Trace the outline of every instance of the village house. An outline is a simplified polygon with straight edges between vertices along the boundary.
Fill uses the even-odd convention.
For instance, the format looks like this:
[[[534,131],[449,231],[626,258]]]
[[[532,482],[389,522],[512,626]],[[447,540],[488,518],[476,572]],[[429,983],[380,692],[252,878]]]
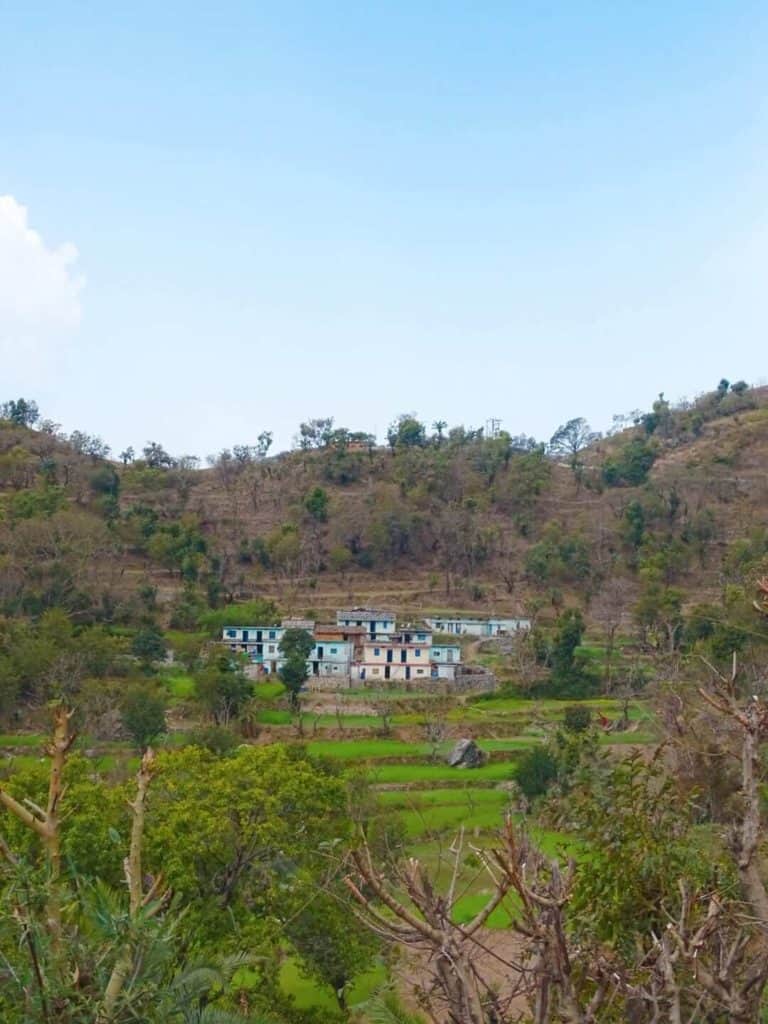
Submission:
[[[312,634],[314,645],[307,660],[308,677],[336,678],[341,682],[365,681],[371,684],[392,680],[405,681],[436,679],[453,679],[461,662],[461,649],[459,644],[432,643],[432,629],[425,623],[409,624],[396,631],[394,613],[372,609],[355,608],[337,611],[337,624],[316,624],[312,619],[284,618],[280,625],[223,627],[221,640],[233,652],[246,654],[250,662],[266,675],[278,674],[284,662],[278,647],[286,629],[303,629]]]
[[[287,627],[272,625],[273,626],[224,627],[222,634],[222,642],[228,645],[231,651],[246,654],[251,662],[262,667],[265,672],[276,672],[279,656],[279,643]]]
[[[462,635],[480,637],[511,636],[530,629],[530,620],[518,618],[490,618],[486,619],[467,617],[430,617],[424,621],[437,632],[460,636]]]
[[[337,610],[336,616],[337,624],[349,627],[364,627],[370,640],[385,640],[396,630],[396,618],[394,613],[390,611],[372,609],[361,607]]]

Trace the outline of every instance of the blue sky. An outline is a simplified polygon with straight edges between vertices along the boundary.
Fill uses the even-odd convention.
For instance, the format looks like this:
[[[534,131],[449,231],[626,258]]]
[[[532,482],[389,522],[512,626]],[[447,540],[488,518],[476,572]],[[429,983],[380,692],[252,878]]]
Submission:
[[[302,418],[330,415],[345,426],[380,432],[403,410],[473,426],[499,416],[507,429],[547,438],[564,419],[584,414],[596,428],[609,427],[613,413],[648,406],[660,389],[673,399],[713,387],[722,376],[758,381],[767,373],[768,183],[768,9],[763,3],[402,3],[166,3],[0,2],[3,41],[0,70],[0,321],[1,397],[24,393],[64,426],[100,433],[116,448],[157,438],[175,453],[207,454],[272,428],[280,447],[287,446]]]

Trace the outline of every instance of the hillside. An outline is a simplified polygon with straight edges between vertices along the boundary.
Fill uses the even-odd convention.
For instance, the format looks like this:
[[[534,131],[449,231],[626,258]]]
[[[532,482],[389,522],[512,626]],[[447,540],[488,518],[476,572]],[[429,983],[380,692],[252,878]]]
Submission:
[[[269,458],[246,446],[221,454],[210,468],[172,459],[157,445],[142,461],[111,461],[101,440],[81,433],[63,438],[48,424],[41,431],[7,420],[0,422],[0,601],[7,614],[36,614],[51,606],[63,607],[78,621],[133,622],[150,609],[180,628],[191,627],[203,609],[258,596],[274,597],[285,611],[328,611],[342,603],[370,601],[391,606],[401,614],[456,609],[552,617],[562,606],[579,604],[593,625],[604,630],[618,617],[627,628],[637,619],[637,606],[650,587],[679,590],[682,607],[720,600],[726,584],[743,584],[766,553],[765,509],[768,456],[768,390],[721,390],[685,408],[670,408],[662,399],[637,423],[604,439],[593,439],[581,421],[550,447],[502,433],[491,439],[459,427],[431,435],[413,417],[401,417],[385,449],[324,421],[311,421],[304,435],[306,448]]]

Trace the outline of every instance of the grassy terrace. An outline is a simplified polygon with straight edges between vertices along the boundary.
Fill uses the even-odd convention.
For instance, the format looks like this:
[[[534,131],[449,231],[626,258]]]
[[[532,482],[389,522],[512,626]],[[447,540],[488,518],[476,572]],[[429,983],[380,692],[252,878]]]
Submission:
[[[367,761],[428,759],[435,748],[427,742],[406,742],[396,739],[370,739],[313,740],[307,744],[308,751],[316,756],[337,758],[346,761]],[[482,746],[490,751],[517,751],[530,748],[537,740],[529,737],[513,737],[506,739],[484,740]],[[439,744],[436,749],[437,756],[444,759],[453,747],[455,740],[448,740]]]

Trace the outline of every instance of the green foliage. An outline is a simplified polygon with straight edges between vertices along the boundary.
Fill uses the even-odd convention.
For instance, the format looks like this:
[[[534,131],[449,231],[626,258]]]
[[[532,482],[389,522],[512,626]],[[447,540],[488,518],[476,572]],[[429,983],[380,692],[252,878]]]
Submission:
[[[64,507],[66,503],[66,498],[62,487],[51,484],[46,484],[35,489],[22,490],[12,495],[7,499],[5,508],[8,519],[12,522],[42,517],[49,517]]]
[[[581,733],[587,731],[590,727],[592,719],[592,711],[590,707],[582,704],[583,705],[570,705],[565,708],[563,720],[563,725],[566,731],[574,733]]]
[[[592,696],[599,691],[599,681],[589,668],[584,659],[578,657],[578,650],[586,627],[581,611],[571,608],[565,610],[557,620],[557,629],[551,644],[545,647],[546,657],[551,669],[549,679],[533,688],[532,692],[537,695],[566,699],[581,699]]]
[[[242,663],[227,653],[212,652],[208,656],[202,669],[195,674],[195,690],[199,701],[213,720],[214,724],[221,726],[226,725],[237,717],[253,694],[253,685],[245,675]]]
[[[608,486],[638,486],[646,481],[648,474],[656,459],[656,448],[650,443],[640,438],[633,438],[625,443],[616,453],[605,460],[602,469],[602,480]]]
[[[712,869],[712,857],[702,857],[692,828],[690,806],[676,794],[673,781],[656,761],[647,766],[638,754],[620,764],[585,776],[584,783],[569,794],[568,813],[586,847],[570,907],[576,930],[610,944],[624,952],[630,952],[638,936],[648,936],[664,928],[670,916],[674,919],[680,902],[679,879],[684,878],[694,887],[705,884]]]
[[[117,497],[119,493],[120,483],[120,479],[114,468],[108,465],[104,465],[97,468],[90,474],[89,483],[91,490],[97,494],[106,495]]]
[[[682,633],[683,622],[682,611],[683,592],[678,588],[666,586],[659,578],[658,572],[645,570],[643,587],[640,597],[634,608],[635,620],[651,641],[658,647],[673,651],[678,647]]]
[[[15,425],[30,428],[39,420],[39,410],[37,404],[34,400],[20,398],[15,400],[10,400],[0,404],[0,418],[9,421]]]
[[[286,933],[299,957],[303,968],[308,975],[331,987],[343,1012],[347,1007],[347,990],[356,977],[372,967],[380,945],[372,931],[360,923],[349,904],[349,895],[340,883],[335,882],[329,891],[321,891],[296,914],[289,918],[286,925]]]
[[[161,631],[153,626],[141,629],[137,632],[131,644],[131,651],[141,662],[146,668],[150,668],[154,663],[165,658],[167,651],[167,644]]]
[[[591,558],[589,546],[584,538],[578,535],[565,532],[559,524],[553,521],[547,524],[543,532],[541,540],[531,546],[526,553],[525,562],[526,573],[530,579],[540,584],[555,582],[567,582],[580,583],[589,579],[591,572]]]
[[[121,720],[124,728],[138,749],[143,751],[155,740],[167,731],[165,715],[166,705],[161,692],[148,684],[134,684],[126,689],[121,702]]]
[[[418,420],[414,413],[404,413],[399,416],[389,428],[387,436],[392,450],[422,447],[426,444],[426,426]]]
[[[558,428],[553,435],[549,443],[549,450],[552,455],[566,458],[574,474],[578,476],[582,466],[581,452],[599,439],[601,435],[592,431],[584,418],[579,417],[570,420]]]
[[[238,744],[238,740],[229,728],[216,724],[198,728],[190,735],[190,743],[203,748],[218,756],[224,756],[231,753]]]
[[[10,710],[18,699],[29,701],[44,701],[63,694],[71,696],[75,693],[83,676],[103,677],[118,668],[126,645],[122,638],[112,635],[105,627],[93,626],[76,629],[71,619],[60,609],[52,609],[45,612],[36,623],[0,618],[0,710]],[[73,664],[77,666],[77,673],[70,670]]]
[[[328,844],[349,837],[344,783],[331,771],[312,762],[301,753],[276,744],[265,747],[241,747],[224,759],[195,746],[159,756],[160,770],[153,786],[153,811],[148,822],[147,865],[162,869],[170,885],[189,905],[189,927],[199,943],[226,949],[242,949],[283,934],[278,922],[290,918],[316,889],[317,880],[328,872]]]
[[[211,637],[220,638],[222,628],[237,626],[258,625],[270,626],[279,624],[281,615],[278,606],[270,599],[257,598],[250,601],[227,605],[219,609],[208,611],[200,615],[198,620],[200,627],[206,630]]]
[[[521,755],[516,765],[514,772],[515,780],[526,797],[531,800],[543,795],[557,778],[558,770],[557,760],[550,750],[543,746],[536,746]]]
[[[317,522],[325,522],[328,517],[329,498],[327,493],[322,487],[316,487],[309,492],[304,501],[304,507],[311,519]]]
[[[64,863],[78,875],[100,879],[109,885],[119,885],[123,880],[122,864],[123,848],[116,843],[127,843],[129,829],[128,790],[121,785],[106,786],[95,774],[93,763],[85,757],[74,755],[67,760],[64,775],[66,790],[64,800],[65,825],[62,837],[62,850]],[[39,806],[45,806],[48,792],[49,764],[41,758],[30,765],[15,765],[2,784],[2,788],[19,800],[30,799]],[[42,849],[38,837],[10,814],[3,812],[1,832],[9,846],[31,869],[42,866]]]
[[[646,513],[642,503],[637,500],[632,500],[622,512],[621,527],[621,536],[633,549],[639,549],[645,539],[646,523]]]
[[[292,704],[295,706],[298,700],[298,694],[308,676],[307,667],[307,660],[314,646],[314,640],[311,634],[307,630],[299,629],[286,629],[279,643],[279,649],[284,662],[278,673],[290,696]]]

